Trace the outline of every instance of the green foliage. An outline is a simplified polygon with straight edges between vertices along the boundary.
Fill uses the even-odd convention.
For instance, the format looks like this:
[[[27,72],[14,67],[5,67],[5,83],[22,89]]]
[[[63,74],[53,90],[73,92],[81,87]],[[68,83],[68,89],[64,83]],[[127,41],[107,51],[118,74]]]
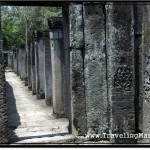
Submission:
[[[4,47],[7,48],[11,47],[13,45],[17,45],[25,43],[25,38],[26,32],[27,30],[28,40],[29,42],[32,38],[32,34],[34,30],[44,30],[48,29],[48,25],[47,20],[50,16],[61,16],[61,8],[53,7],[48,7],[34,6],[30,7],[20,6],[2,6],[2,28],[4,44]]]

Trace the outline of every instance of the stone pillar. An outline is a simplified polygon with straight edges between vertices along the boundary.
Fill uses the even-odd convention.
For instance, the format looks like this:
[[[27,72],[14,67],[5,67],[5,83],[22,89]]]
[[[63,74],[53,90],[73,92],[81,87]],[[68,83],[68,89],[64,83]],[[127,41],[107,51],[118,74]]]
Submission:
[[[35,43],[35,62],[36,68],[35,66],[36,70],[36,89],[37,99],[44,99],[45,97],[45,92],[44,77],[44,51],[43,40],[43,36],[41,31],[38,31],[36,32],[37,36],[36,34],[37,38],[37,41]]]
[[[32,88],[32,94],[36,94],[36,77],[35,64],[35,45],[34,47],[35,42],[32,42],[31,47],[31,78],[32,84],[31,82],[32,86],[31,85]]]
[[[127,132],[128,133],[135,133],[135,107],[134,109],[135,92],[134,88],[135,84],[135,77],[134,54],[134,31],[133,27],[134,23],[133,18],[133,5],[129,4],[121,3],[116,3],[114,2],[106,6],[107,9],[106,14],[107,18],[106,20],[107,42],[106,46],[107,50],[108,66],[107,65],[108,73],[108,90],[110,104],[111,132],[112,133],[122,134]],[[134,143],[136,139],[132,138],[114,138],[116,139],[111,139],[111,142],[116,143]]]
[[[142,73],[143,75],[142,62],[142,46],[141,48],[142,40],[142,18],[143,14],[142,9],[143,5],[139,2],[134,2],[133,8],[134,16],[134,42],[135,60],[135,93],[135,132],[137,133],[141,132],[142,128],[142,110],[143,92],[143,80]]]
[[[45,62],[44,65],[45,81],[45,97],[46,105],[49,106],[47,105],[52,105],[52,74],[51,59],[51,53],[50,44],[49,31],[44,31],[43,34],[44,49],[45,55],[44,54],[45,60],[44,58]]]
[[[72,125],[71,127],[72,121],[72,113],[71,109],[72,111],[71,95],[71,88],[70,73],[70,44],[69,37],[70,33],[69,28],[69,5],[65,5],[62,7],[63,23],[63,37],[66,37],[62,40],[64,40],[64,44],[65,58],[65,62],[66,70],[65,68],[66,74],[65,72],[66,76],[66,82],[67,88],[66,86],[67,94],[67,101],[68,111],[69,127],[69,132],[71,132],[72,128],[71,130]]]
[[[83,18],[83,5],[81,4],[77,4],[71,3],[69,6],[69,16],[70,26],[69,24],[70,30],[70,55],[70,73],[71,79],[70,77],[71,85],[71,106],[70,104],[72,114],[70,124],[71,133],[75,135],[85,135],[87,132],[87,128],[86,109],[85,90],[84,83],[84,37],[84,32],[83,27],[84,29]]]
[[[58,17],[52,17],[50,18],[49,18],[48,22],[50,30],[50,36],[51,54],[52,72],[52,82],[53,100],[53,111],[56,116],[62,117],[66,117],[67,115],[67,102],[66,85],[67,87],[66,82],[65,68],[66,70],[65,61],[65,54],[63,42],[62,23],[62,18]]]
[[[8,52],[8,68],[13,69],[13,52],[11,48]]]
[[[23,45],[21,45],[19,49],[18,59],[19,71],[19,75],[22,80],[26,81],[27,76],[26,67],[26,53],[25,46]]]
[[[106,67],[107,69],[106,56],[106,45],[105,40],[106,42],[105,35],[105,13],[102,11],[106,8],[100,3],[94,3],[94,2],[90,4],[85,2],[83,6],[84,8],[84,35],[85,41],[84,46],[85,44],[84,61],[84,66],[85,94],[86,104],[87,126],[87,134],[98,134],[109,133],[109,122],[108,124],[109,117],[108,107],[107,86],[107,72]]]
[[[32,44],[30,43],[27,50],[27,77],[28,89],[31,90],[32,88],[32,83],[31,70],[31,48]]]
[[[16,52],[13,51],[13,69],[16,74],[16,66],[15,62],[16,60],[15,59],[16,55],[15,57],[16,53]]]
[[[18,48],[14,47],[16,48],[13,48],[13,61],[14,71],[18,76]]]
[[[149,123],[150,117],[150,87],[149,89],[150,81],[150,3],[147,2],[143,7],[143,16],[142,33],[142,74],[141,76],[143,80],[143,87],[142,85],[143,90],[143,94],[142,109],[142,123],[141,125],[142,133],[150,134],[150,121]],[[141,139],[140,144],[141,142],[146,143],[150,143],[150,139],[148,138],[143,138],[145,139]]]
[[[20,47],[17,52],[17,63],[18,61],[17,65],[18,67],[17,71],[17,75],[20,76],[21,79],[21,65],[22,67],[21,61],[22,63],[21,56],[21,52],[22,54]]]

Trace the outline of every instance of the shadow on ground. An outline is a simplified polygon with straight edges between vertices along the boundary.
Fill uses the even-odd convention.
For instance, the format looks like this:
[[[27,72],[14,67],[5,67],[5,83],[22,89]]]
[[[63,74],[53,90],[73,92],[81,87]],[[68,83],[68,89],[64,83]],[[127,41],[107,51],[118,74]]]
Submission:
[[[6,89],[7,105],[8,120],[9,136],[9,143],[11,143],[15,142],[14,140],[18,138],[14,131],[21,123],[20,121],[20,117],[17,110],[16,105],[16,98],[15,100],[13,89],[11,85],[6,81]]]

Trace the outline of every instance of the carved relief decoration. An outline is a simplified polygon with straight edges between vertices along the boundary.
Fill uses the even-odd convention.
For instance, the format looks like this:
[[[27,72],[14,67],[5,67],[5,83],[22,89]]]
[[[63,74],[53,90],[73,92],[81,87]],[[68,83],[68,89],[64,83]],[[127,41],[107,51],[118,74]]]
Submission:
[[[149,70],[150,65],[149,67],[150,63],[150,56],[146,56],[148,57],[145,57],[146,62],[146,71],[144,73],[144,88],[145,98],[150,98],[150,75],[148,71],[147,70]]]
[[[125,66],[123,67],[118,67],[116,71],[116,74],[114,76],[114,86],[117,90],[130,91],[131,91],[132,83],[132,78],[133,78],[131,69],[129,67]]]
[[[150,76],[148,72],[146,71],[145,70],[144,77],[144,88],[145,96],[146,98],[150,98]]]

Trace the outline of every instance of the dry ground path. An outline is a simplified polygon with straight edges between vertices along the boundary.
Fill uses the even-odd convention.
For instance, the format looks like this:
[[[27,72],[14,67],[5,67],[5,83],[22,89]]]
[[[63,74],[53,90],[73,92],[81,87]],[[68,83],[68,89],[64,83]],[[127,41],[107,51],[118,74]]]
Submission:
[[[68,119],[62,118],[55,118],[52,113],[52,107],[46,107],[44,99],[37,100],[36,95],[32,95],[30,90],[28,92],[28,87],[24,85],[24,83],[14,72],[7,70],[6,71],[6,91],[8,107],[8,115],[9,123],[8,121],[9,129],[9,142],[12,143],[53,143],[57,142],[59,143],[72,139],[72,137],[68,132]]]

